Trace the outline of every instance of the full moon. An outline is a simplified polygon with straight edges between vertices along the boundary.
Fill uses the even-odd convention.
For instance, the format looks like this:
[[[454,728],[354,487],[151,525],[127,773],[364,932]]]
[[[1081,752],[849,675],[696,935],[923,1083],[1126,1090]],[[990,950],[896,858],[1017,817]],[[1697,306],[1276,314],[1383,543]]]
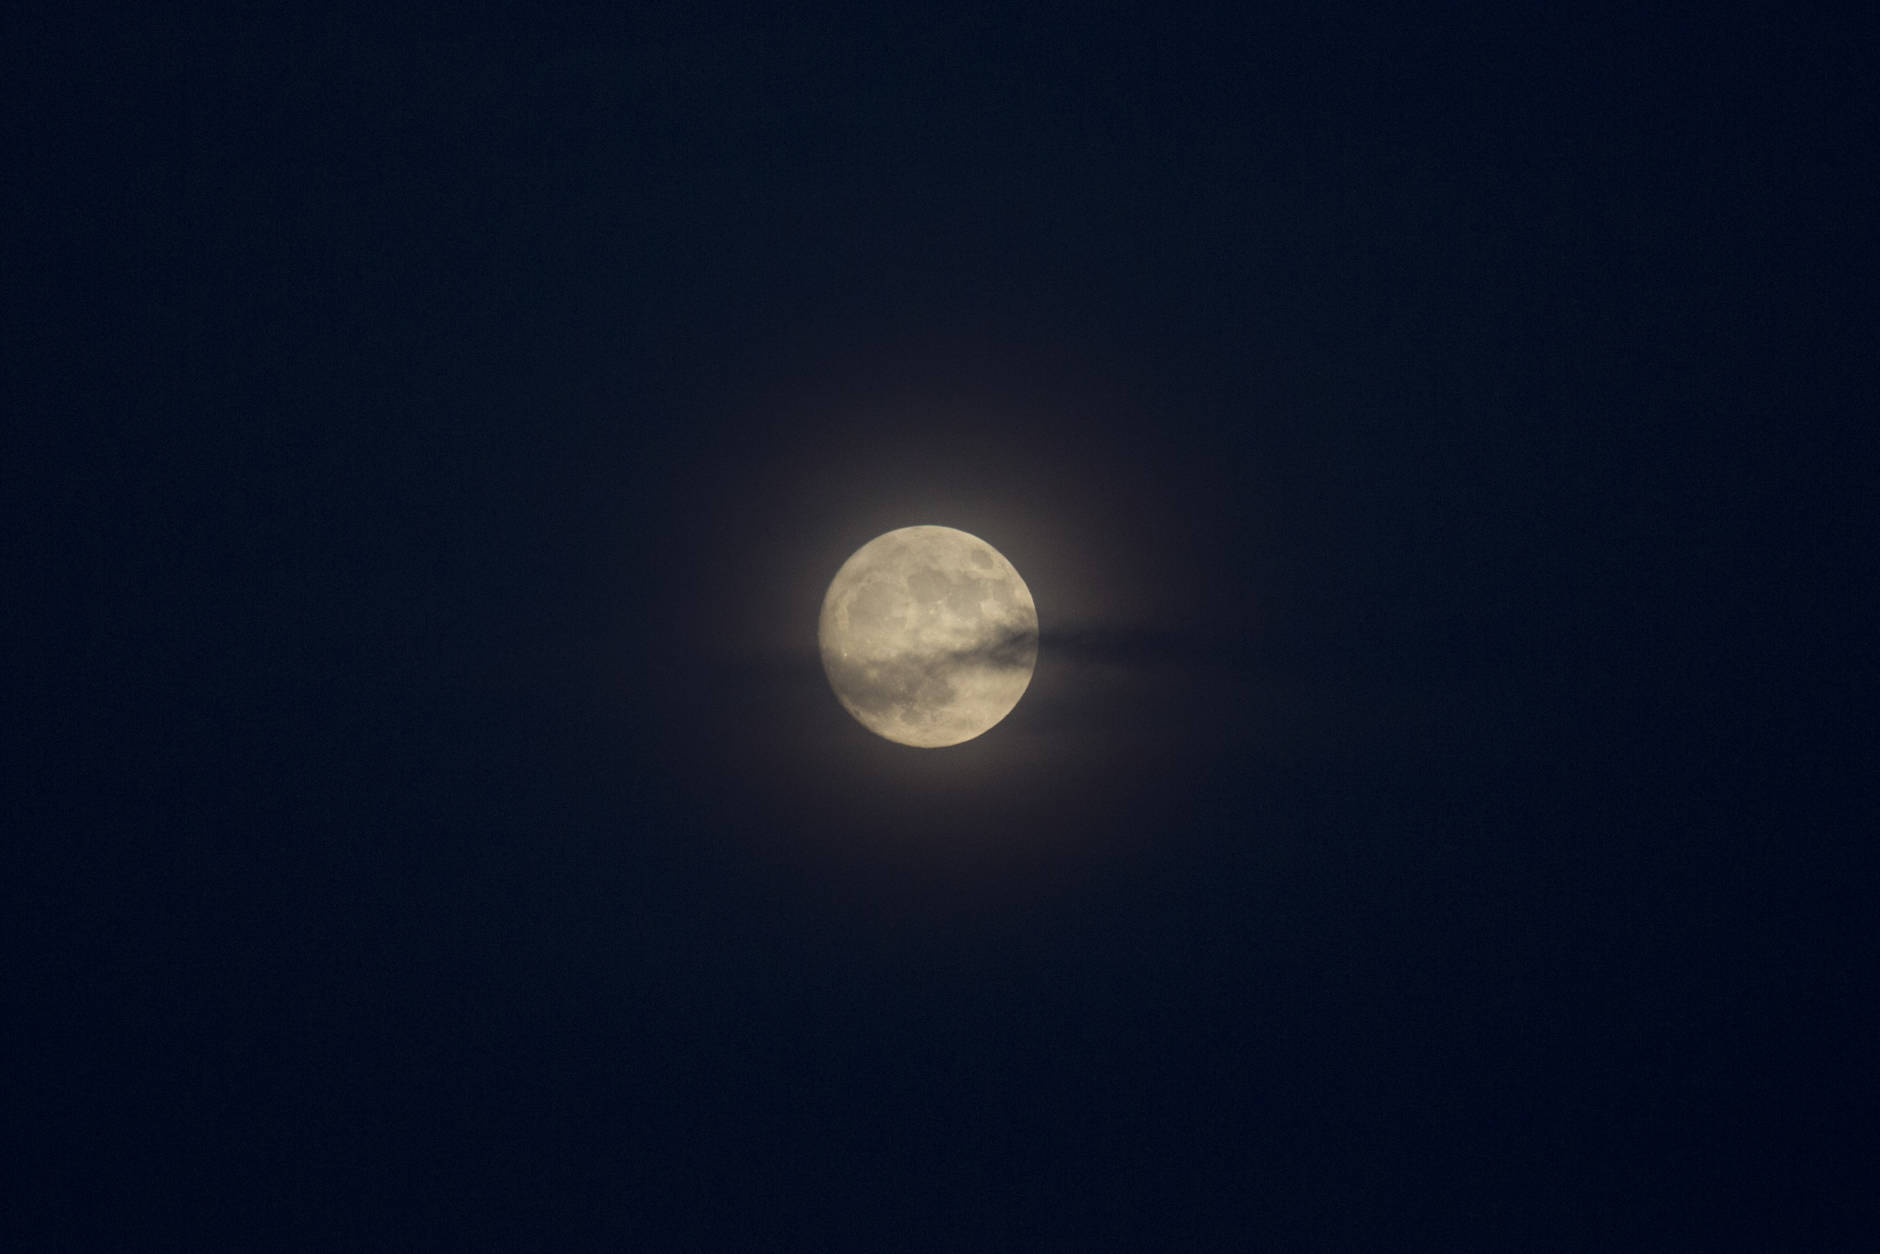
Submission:
[[[991,544],[948,526],[903,527],[877,537],[851,555],[835,575],[824,598],[819,622],[819,645],[826,675],[839,702],[865,727],[886,739],[915,747],[944,747],[974,739],[1007,717],[1028,687],[1037,656],[1038,620],[1032,596],[1016,569]]]

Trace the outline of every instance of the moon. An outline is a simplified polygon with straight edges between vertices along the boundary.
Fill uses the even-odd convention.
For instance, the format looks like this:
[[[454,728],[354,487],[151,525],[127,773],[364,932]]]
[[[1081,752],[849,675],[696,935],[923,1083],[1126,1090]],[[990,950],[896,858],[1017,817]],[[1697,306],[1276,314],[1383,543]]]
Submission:
[[[985,733],[1009,714],[1029,686],[1037,656],[1038,620],[1032,594],[1012,564],[986,541],[947,526],[921,525],[889,531],[862,546],[839,568],[824,597],[819,624],[819,644],[825,672],[839,702],[868,730],[899,744],[928,748],[956,745]]]

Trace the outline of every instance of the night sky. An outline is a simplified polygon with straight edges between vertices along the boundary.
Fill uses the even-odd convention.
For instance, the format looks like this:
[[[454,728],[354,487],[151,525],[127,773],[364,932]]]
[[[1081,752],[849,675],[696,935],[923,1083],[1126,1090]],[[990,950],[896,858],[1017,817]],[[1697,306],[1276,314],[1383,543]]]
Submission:
[[[1878,763],[1860,708],[1874,675],[1855,432],[1870,420],[1845,368],[1880,351],[1863,275],[1873,260],[1874,33],[1766,4],[1597,13],[1586,6],[966,7],[808,12],[530,6],[513,17],[35,6],[6,18],[5,533],[15,592],[7,621],[8,1142],[28,1169],[7,1192],[8,1249],[859,1251],[1847,1249],[1865,1244],[1856,1204],[1879,1176],[1871,858]],[[1032,688],[1005,722],[958,748],[917,751],[871,736],[835,702],[815,652],[820,598],[845,557],[882,531],[930,522],[986,538],[1028,581],[1042,625]]]

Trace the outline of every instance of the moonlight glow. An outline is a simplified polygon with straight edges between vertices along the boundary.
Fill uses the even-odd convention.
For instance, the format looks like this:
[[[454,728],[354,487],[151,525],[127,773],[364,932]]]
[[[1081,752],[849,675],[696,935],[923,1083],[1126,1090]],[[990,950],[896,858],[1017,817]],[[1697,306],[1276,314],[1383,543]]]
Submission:
[[[978,737],[1010,713],[1029,685],[1037,654],[1038,619],[1031,594],[1012,564],[986,542],[962,531],[940,526],[914,526],[887,532],[856,551],[837,572],[823,601],[818,638],[825,670],[835,695],[856,719],[879,736],[913,747],[943,747]]]

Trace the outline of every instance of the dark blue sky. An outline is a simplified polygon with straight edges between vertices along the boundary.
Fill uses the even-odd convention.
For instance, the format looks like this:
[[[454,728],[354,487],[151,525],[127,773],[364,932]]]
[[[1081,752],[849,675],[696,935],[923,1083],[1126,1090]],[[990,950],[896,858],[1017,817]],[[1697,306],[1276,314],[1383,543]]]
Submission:
[[[1311,6],[1296,14],[1239,10],[653,15],[635,6],[494,18],[42,11],[7,21],[7,548],[24,571],[9,633],[14,1022],[26,1024],[13,1134],[34,1168],[9,1248],[975,1250],[1844,1248],[1875,1115],[1856,974],[1877,955],[1859,895],[1872,828],[1871,741],[1856,735],[1854,395],[1844,370],[1876,347],[1857,277],[1871,258],[1871,34],[1768,4],[1668,14]],[[959,526],[994,543],[1028,579],[1044,630],[1034,687],[999,728],[956,749],[920,753],[869,737],[830,696],[813,655],[817,604],[838,564],[876,533],[917,522]]]

